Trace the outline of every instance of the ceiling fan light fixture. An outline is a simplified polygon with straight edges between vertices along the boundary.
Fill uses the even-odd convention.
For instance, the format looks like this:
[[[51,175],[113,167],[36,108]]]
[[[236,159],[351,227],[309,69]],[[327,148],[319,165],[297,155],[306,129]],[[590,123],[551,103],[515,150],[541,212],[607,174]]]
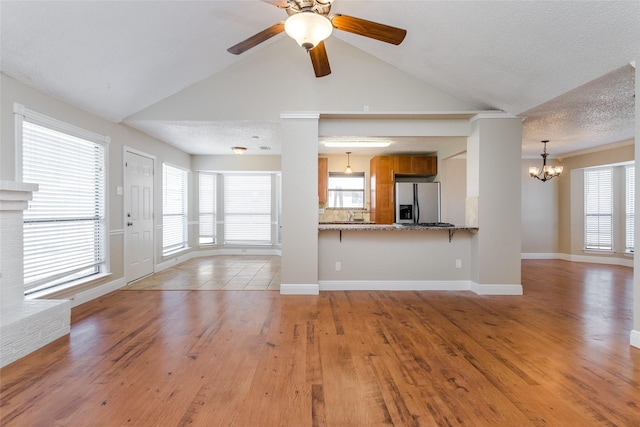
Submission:
[[[232,151],[237,155],[241,155],[247,150],[245,147],[235,146],[236,147],[232,147]]]
[[[333,26],[327,17],[312,12],[302,12],[289,16],[285,22],[284,27],[286,33],[292,38],[302,47],[309,51],[331,35]]]

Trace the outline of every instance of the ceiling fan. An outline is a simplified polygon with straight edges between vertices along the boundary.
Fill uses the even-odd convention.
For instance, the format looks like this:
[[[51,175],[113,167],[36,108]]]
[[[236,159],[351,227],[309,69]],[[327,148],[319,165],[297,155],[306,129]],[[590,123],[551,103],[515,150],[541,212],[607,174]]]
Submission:
[[[322,77],[331,73],[329,62],[324,44],[324,40],[331,34],[333,28],[396,45],[400,44],[406,36],[406,30],[350,16],[339,14],[329,15],[333,0],[260,0],[286,10],[288,16],[286,20],[275,24],[237,44],[227,49],[230,53],[238,55],[250,49],[284,31],[298,42],[300,46],[306,49],[309,53],[316,77]]]

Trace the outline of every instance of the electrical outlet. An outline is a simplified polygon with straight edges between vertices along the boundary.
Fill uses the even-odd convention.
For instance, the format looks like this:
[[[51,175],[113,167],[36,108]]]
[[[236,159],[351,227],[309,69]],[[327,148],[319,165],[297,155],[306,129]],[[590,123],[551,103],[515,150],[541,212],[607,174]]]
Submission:
[[[462,267],[462,260],[460,259],[456,259],[456,263],[455,264],[457,269],[461,269]]]
[[[335,264],[335,270],[337,271],[341,271],[341,262],[337,261]]]

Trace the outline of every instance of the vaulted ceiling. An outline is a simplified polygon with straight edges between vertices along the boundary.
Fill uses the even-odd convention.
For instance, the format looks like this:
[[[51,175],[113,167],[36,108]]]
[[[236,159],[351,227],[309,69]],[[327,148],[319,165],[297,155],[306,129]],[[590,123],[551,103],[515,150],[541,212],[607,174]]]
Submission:
[[[629,64],[640,56],[640,1],[419,1],[415,0],[371,1],[335,0],[331,11],[407,29],[407,37],[399,47],[336,30],[326,44],[333,74],[321,79],[310,78],[306,84],[327,85],[318,80],[338,81],[351,71],[349,63],[363,53],[391,65],[407,76],[429,84],[476,108],[501,110],[524,118],[523,155],[539,154],[541,138],[553,140],[548,149],[559,154],[634,138],[634,68]],[[109,120],[136,126],[135,116],[166,99],[271,49],[292,57],[272,65],[284,75],[314,74],[305,52],[283,33],[238,56],[229,54],[225,49],[287,17],[283,10],[258,0],[194,1],[1,1],[0,6],[1,42],[0,71],[35,88]],[[215,118],[205,121],[175,123],[159,120],[138,128],[194,154],[213,154],[227,150],[235,137],[257,136],[267,141],[278,136],[271,123],[258,121],[230,122]],[[226,143],[189,146],[189,140],[208,139]],[[256,69],[253,77],[267,87],[271,82]],[[243,95],[242,86],[235,89],[239,97]]]

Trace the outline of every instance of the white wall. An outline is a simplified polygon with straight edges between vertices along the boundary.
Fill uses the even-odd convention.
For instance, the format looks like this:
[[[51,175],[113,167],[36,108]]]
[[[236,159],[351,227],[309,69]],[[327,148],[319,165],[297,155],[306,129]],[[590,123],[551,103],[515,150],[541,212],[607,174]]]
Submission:
[[[18,103],[31,110],[96,133],[109,136],[112,141],[109,145],[108,196],[109,252],[111,276],[98,282],[87,285],[81,289],[86,292],[89,287],[124,281],[124,226],[123,197],[116,194],[116,188],[123,185],[123,150],[125,146],[151,154],[156,157],[155,191],[155,227],[162,224],[161,166],[164,160],[191,170],[191,160],[190,156],[166,144],[125,125],[113,123],[85,112],[71,105],[37,91],[1,73],[0,84],[2,88],[0,103],[0,139],[1,159],[0,179],[11,181],[15,179],[15,130],[13,104]],[[162,262],[161,230],[156,232],[156,263]]]
[[[530,177],[528,170],[529,166],[541,166],[542,159],[528,159],[522,161],[521,169],[522,191],[521,197],[522,215],[522,252],[524,257],[552,256],[559,252],[559,207],[558,192],[559,180],[566,177],[561,176],[545,182],[540,181]],[[565,171],[566,175],[571,172]]]
[[[447,222],[459,225],[465,225],[466,178],[467,180],[466,171],[467,166],[465,158],[450,158],[439,161],[439,171],[438,175],[441,183],[441,199],[442,203],[441,216],[442,222]]]

